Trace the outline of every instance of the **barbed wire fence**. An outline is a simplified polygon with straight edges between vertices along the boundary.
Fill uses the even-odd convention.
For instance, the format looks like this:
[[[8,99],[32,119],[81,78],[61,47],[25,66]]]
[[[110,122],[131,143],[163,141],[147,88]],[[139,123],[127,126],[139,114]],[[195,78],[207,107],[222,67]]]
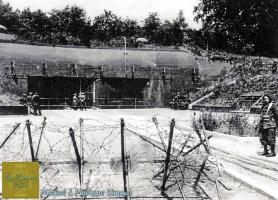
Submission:
[[[88,199],[110,198],[119,199],[156,199],[163,198],[170,199],[174,198],[183,199],[211,199],[212,197],[208,195],[207,190],[215,189],[217,173],[212,173],[216,166],[208,158],[210,154],[208,143],[209,138],[198,128],[192,129],[176,123],[174,119],[169,120],[169,116],[161,116],[155,115],[151,120],[137,120],[129,118],[107,122],[94,118],[82,118],[74,124],[64,124],[43,118],[42,122],[27,120],[14,124],[3,124],[0,128],[0,156],[2,161],[38,161],[40,164],[41,190],[48,189],[54,192],[62,188],[72,189],[76,188],[80,189],[78,194],[69,193],[65,196],[53,196],[41,193],[41,199],[73,199],[77,198]],[[123,191],[124,193],[119,196],[102,197],[100,191]],[[92,190],[100,192],[99,196],[86,191]],[[199,183],[207,183],[205,187]]]

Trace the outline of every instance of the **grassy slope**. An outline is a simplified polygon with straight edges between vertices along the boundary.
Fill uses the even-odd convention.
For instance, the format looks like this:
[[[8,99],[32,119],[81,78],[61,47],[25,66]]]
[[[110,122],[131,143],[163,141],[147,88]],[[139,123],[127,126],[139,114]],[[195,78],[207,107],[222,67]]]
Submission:
[[[14,60],[28,62],[40,62],[43,60],[50,62],[61,63],[66,62],[73,63],[77,63],[81,65],[90,65],[95,66],[102,65],[118,67],[124,65],[124,49],[100,49],[66,48],[57,47],[37,46],[17,44],[5,43],[0,44],[0,60],[3,65],[3,61],[10,60]],[[154,67],[156,63],[156,65],[174,65],[180,67],[196,66],[196,63],[193,56],[188,53],[184,52],[172,51],[155,51],[133,50],[128,50],[127,61],[127,66],[143,66]]]

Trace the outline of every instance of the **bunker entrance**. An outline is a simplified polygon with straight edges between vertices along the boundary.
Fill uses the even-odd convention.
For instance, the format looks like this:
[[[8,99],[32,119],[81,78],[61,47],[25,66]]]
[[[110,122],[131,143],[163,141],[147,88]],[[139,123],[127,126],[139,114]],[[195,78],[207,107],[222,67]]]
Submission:
[[[95,91],[95,105],[101,108],[140,108],[145,107],[144,102],[144,92],[150,79],[144,78],[125,78],[113,77],[109,77],[96,82]]]
[[[144,97],[144,90],[149,80],[145,78],[129,78],[109,77],[101,79],[85,77],[71,77],[55,76],[51,77],[35,76],[29,76],[27,80],[28,92],[38,92],[41,98],[41,105],[72,105],[72,98],[74,93],[78,93],[83,92],[86,96],[86,106],[97,106],[101,108],[135,108],[144,107],[143,99]]]
[[[75,77],[68,77],[56,76],[52,77],[34,76],[29,76],[27,80],[28,90],[28,92],[38,92],[41,98],[41,104],[44,105],[71,105],[72,101],[72,98],[74,93],[78,93],[86,91],[92,85],[96,79],[97,78]]]

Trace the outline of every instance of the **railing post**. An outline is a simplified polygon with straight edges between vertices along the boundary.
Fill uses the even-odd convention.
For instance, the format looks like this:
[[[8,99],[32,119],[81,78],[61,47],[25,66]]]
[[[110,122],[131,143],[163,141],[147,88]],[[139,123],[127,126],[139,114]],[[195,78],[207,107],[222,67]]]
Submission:
[[[137,101],[136,97],[134,100],[135,106],[135,110],[137,107],[136,102],[137,104],[136,100]]]

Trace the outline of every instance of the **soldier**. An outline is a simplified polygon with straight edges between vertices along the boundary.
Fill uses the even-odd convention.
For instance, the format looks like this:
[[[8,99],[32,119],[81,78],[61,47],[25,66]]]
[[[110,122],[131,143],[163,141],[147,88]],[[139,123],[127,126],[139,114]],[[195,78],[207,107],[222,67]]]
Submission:
[[[47,64],[44,62],[42,62],[42,75],[44,76],[48,76],[47,69]]]
[[[34,111],[34,115],[41,115],[40,102],[40,97],[37,92],[32,96],[32,103]]]
[[[15,70],[15,63],[16,62],[12,61],[10,63],[10,73],[13,79],[18,86],[18,80]]]
[[[21,103],[22,105],[27,107],[27,96],[24,92],[22,95],[22,96],[19,101],[20,101],[20,105]]]
[[[16,62],[12,61],[10,63],[10,74],[14,76],[15,74],[16,76],[15,67],[15,63]]]
[[[78,97],[76,93],[74,93],[73,98],[73,106],[74,110],[76,110],[78,106]]]
[[[260,136],[260,140],[264,148],[264,151],[262,155],[264,155],[268,157],[271,157],[276,156],[275,148],[276,140],[276,131],[278,120],[278,116],[277,111],[271,98],[269,95],[264,95],[263,100],[263,105],[261,109],[260,116],[259,130]],[[271,150],[270,154],[268,151],[268,146],[270,146]]]
[[[76,77],[78,77],[78,73],[79,67],[75,64],[73,64],[73,68],[74,74],[72,74]]]
[[[86,107],[86,101],[85,103],[86,99],[85,94],[84,93],[80,93],[79,96],[80,105],[80,109],[83,110],[83,107],[86,111],[85,105]]]
[[[32,104],[32,99],[33,93],[31,92],[30,91],[27,97],[27,104],[28,114],[31,114]]]

